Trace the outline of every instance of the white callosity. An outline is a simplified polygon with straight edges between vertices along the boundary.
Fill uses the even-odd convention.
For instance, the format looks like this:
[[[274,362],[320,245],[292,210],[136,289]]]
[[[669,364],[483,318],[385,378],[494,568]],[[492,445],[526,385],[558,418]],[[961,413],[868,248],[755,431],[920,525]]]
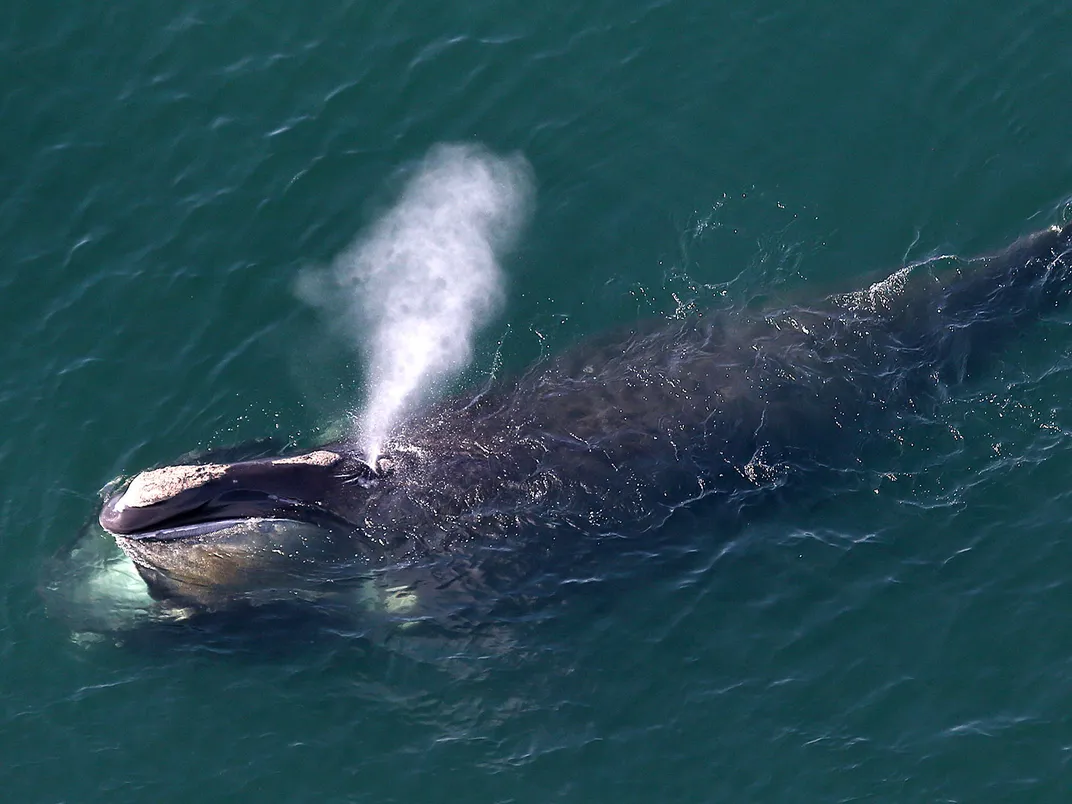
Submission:
[[[140,473],[133,479],[120,501],[116,506],[116,510],[132,507],[146,507],[170,498],[183,491],[199,487],[224,475],[229,467],[225,464],[210,464],[169,466]]]
[[[272,461],[272,465],[306,465],[328,467],[333,465],[341,460],[341,456],[337,453],[327,450],[314,450],[316,451],[284,458],[276,459]]]

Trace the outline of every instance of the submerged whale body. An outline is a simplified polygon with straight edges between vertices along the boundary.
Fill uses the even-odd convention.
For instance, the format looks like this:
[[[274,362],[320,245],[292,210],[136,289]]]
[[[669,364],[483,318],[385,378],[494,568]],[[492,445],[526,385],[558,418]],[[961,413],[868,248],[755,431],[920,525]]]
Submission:
[[[998,253],[959,263],[941,276],[925,265],[900,271],[869,289],[759,313],[725,312],[655,323],[578,347],[477,395],[444,399],[398,431],[371,467],[355,442],[333,442],[307,452],[235,462],[206,461],[145,471],[106,496],[98,520],[131,559],[155,598],[202,611],[287,599],[308,600],[353,588],[385,609],[421,616],[426,605],[469,605],[482,589],[503,592],[554,562],[613,538],[637,539],[656,531],[677,511],[697,506],[732,517],[824,477],[848,474],[873,450],[891,442],[902,418],[931,411],[1018,327],[1063,302],[1070,289],[1072,225],[1035,232]]]

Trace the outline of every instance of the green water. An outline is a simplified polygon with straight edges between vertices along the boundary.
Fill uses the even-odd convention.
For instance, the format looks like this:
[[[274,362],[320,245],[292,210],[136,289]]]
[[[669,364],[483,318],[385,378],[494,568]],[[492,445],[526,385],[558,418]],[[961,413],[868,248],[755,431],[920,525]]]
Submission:
[[[116,638],[87,644],[47,610],[38,588],[49,559],[73,540],[109,479],[199,448],[272,435],[304,442],[361,404],[362,364],[335,326],[294,294],[296,276],[341,251],[388,203],[395,173],[441,142],[476,142],[529,159],[539,188],[532,223],[504,267],[509,285],[506,311],[482,334],[471,378],[486,370],[499,343],[506,371],[613,324],[679,307],[824,293],[865,283],[911,259],[997,248],[1029,230],[1067,219],[1072,189],[1069,16],[1054,3],[614,2],[581,3],[32,3],[16,0],[0,8],[0,326],[2,333],[0,487],[0,787],[5,801],[535,802],[558,801],[1067,801],[1072,784],[1072,495],[1072,317],[1055,312],[1009,347],[993,370],[948,403],[943,419],[908,430],[902,454],[872,488],[773,512],[733,534],[710,533],[710,550],[572,595],[495,648],[457,643],[429,660],[359,639],[307,640],[300,635],[235,654],[187,638],[153,646]]]

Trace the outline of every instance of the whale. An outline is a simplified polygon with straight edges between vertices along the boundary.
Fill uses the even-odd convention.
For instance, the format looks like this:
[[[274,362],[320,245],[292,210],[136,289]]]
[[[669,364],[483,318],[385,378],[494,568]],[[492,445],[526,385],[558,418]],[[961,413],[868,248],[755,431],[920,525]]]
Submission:
[[[144,470],[110,484],[103,493],[98,523],[131,561],[155,600],[206,613],[274,602],[323,600],[344,591],[401,616],[419,618],[435,607],[461,611],[486,595],[511,596],[603,545],[612,552],[655,543],[673,518],[691,514],[730,524],[831,483],[851,483],[859,467],[894,443],[908,421],[933,415],[968,379],[979,374],[1024,326],[1064,304],[1072,287],[1072,224],[1029,233],[1002,250],[969,259],[936,259],[900,268],[877,283],[816,299],[752,309],[698,311],[686,317],[639,322],[576,344],[520,373],[432,403],[400,425],[375,456],[365,455],[358,440],[335,439],[311,448],[229,460],[212,456]]]

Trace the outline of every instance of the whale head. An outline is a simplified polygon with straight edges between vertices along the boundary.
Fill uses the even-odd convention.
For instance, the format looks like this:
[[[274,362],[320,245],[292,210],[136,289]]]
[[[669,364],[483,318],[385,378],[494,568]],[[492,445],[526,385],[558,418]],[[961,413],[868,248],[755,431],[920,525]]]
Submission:
[[[302,594],[342,573],[353,574],[384,560],[388,545],[361,527],[368,507],[391,476],[382,460],[374,469],[352,452],[342,448],[326,447],[281,457],[231,462],[208,461],[161,467],[139,473],[126,484],[106,491],[98,522],[131,559],[155,597],[209,606],[241,596],[273,597]]]

